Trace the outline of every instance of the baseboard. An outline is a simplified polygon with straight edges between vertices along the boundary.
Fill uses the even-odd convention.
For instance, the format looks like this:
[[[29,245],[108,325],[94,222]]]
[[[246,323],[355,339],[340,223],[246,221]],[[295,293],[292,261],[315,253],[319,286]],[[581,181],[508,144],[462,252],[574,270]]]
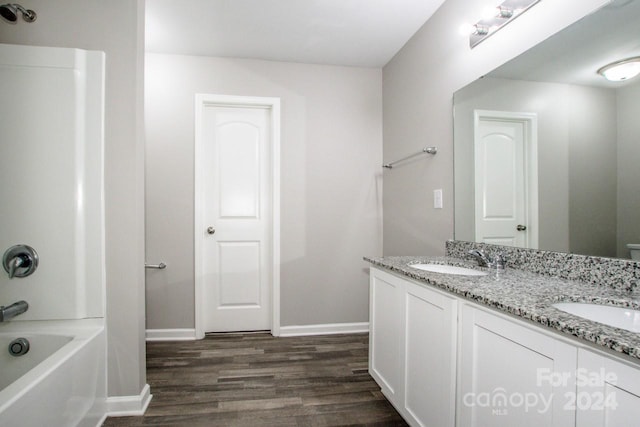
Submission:
[[[195,329],[146,329],[146,341],[181,341],[196,340],[196,336]]]
[[[328,324],[312,325],[290,326],[280,326],[280,337],[294,336],[317,335],[343,334],[346,333],[365,333],[369,331],[369,322],[360,322],[358,323],[344,323]]]
[[[326,335],[348,333],[366,333],[369,329],[369,322],[360,322],[358,323],[344,323],[294,326],[281,326],[279,336]],[[177,341],[196,340],[196,336],[195,329],[188,329],[146,329],[146,341]]]
[[[113,417],[128,416],[140,416],[144,414],[152,398],[149,385],[147,383],[141,392],[139,396],[125,396],[107,397],[106,404],[107,416]]]

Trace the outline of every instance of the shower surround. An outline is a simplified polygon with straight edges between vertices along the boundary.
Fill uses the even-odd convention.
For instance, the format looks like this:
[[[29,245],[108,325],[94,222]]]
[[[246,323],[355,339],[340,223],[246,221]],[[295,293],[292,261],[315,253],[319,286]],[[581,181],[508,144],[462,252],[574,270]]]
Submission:
[[[15,245],[28,245],[37,251],[38,267],[30,276],[11,278],[0,269],[0,305],[7,306],[18,301],[27,301],[28,310],[0,324],[0,336],[11,342],[23,338],[31,344],[25,355],[1,356],[3,373],[7,378],[0,392],[0,425],[98,425],[104,417],[106,396],[105,281],[103,175],[104,53],[74,49],[10,45],[0,45],[0,91],[3,95],[0,119],[0,180],[3,184],[0,190],[0,253]],[[61,345],[48,346],[51,341]]]

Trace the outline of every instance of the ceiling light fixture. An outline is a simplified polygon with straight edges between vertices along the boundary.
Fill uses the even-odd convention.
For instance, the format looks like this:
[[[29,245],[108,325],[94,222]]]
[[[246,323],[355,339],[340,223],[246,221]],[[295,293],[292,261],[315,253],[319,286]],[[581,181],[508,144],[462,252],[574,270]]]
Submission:
[[[623,81],[633,78],[640,74],[640,56],[638,56],[614,62],[604,66],[596,72],[608,80],[616,82]]]
[[[541,0],[504,0],[500,5],[488,7],[483,14],[483,18],[474,25],[469,26],[473,30],[468,33],[470,46],[472,48],[500,29]]]

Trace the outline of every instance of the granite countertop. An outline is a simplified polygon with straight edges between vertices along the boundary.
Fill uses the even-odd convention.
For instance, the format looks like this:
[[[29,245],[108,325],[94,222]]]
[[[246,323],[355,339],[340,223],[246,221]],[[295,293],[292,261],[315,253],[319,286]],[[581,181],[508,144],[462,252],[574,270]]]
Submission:
[[[403,256],[401,257],[365,257],[364,259],[374,265],[449,292],[472,301],[540,324],[565,334],[571,335],[624,354],[636,359],[640,359],[640,334],[609,326],[566,313],[550,306],[558,302],[584,302],[620,306],[640,309],[640,301],[637,294],[607,286],[551,277],[509,268],[499,272],[494,269],[478,267],[475,262],[449,257],[433,257]],[[484,276],[466,276],[434,273],[411,268],[406,265],[418,263],[446,264],[486,271],[490,274]]]

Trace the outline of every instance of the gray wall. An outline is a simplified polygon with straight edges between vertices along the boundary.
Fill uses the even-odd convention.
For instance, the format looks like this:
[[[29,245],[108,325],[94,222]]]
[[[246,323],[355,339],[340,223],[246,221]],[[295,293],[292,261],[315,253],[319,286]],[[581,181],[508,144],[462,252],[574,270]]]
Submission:
[[[616,257],[617,221],[617,122],[616,94],[614,90],[571,85],[568,93],[569,143],[569,249],[572,253],[611,257]]]
[[[538,120],[538,139],[539,249],[604,256],[615,256],[616,236],[616,115],[615,90],[563,84],[492,78],[483,78],[456,92],[455,97],[455,223],[455,239],[475,241],[474,212],[473,113],[475,109],[536,113]]]
[[[468,38],[459,34],[459,28],[462,22],[476,22],[482,11],[485,2],[481,0],[447,0],[436,13],[383,69],[384,162],[415,152],[428,145],[438,145],[439,153],[433,158],[424,159],[384,172],[384,251],[385,255],[408,254],[444,254],[444,241],[453,237],[453,149],[452,96],[455,91],[602,5],[606,0],[572,0],[564,2],[541,2],[517,19],[472,50],[468,47]],[[435,210],[432,206],[432,190],[444,188],[444,210]]]
[[[382,254],[382,192],[381,181],[382,147],[382,101],[381,70],[249,60],[172,55],[148,54],[146,58],[145,114],[147,135],[146,154],[146,228],[147,258],[150,262],[165,261],[169,267],[162,271],[149,271],[147,275],[147,325],[149,329],[194,328],[194,211],[194,93],[279,97],[282,103],[281,182],[281,326],[368,321],[368,279],[361,256]]]
[[[37,21],[31,24],[20,21],[15,26],[0,22],[0,42],[5,43],[76,48],[106,51],[105,141],[106,277],[108,356],[108,396],[138,395],[146,383],[144,333],[145,312],[144,301],[144,261],[143,148],[142,103],[144,1],[118,0],[30,0],[26,5],[38,13]]]
[[[636,83],[631,86],[626,86],[618,91],[617,101],[618,105],[618,218],[618,239],[617,256],[622,257],[629,257],[629,252],[625,244],[632,243],[640,243],[640,112],[640,83]]]

